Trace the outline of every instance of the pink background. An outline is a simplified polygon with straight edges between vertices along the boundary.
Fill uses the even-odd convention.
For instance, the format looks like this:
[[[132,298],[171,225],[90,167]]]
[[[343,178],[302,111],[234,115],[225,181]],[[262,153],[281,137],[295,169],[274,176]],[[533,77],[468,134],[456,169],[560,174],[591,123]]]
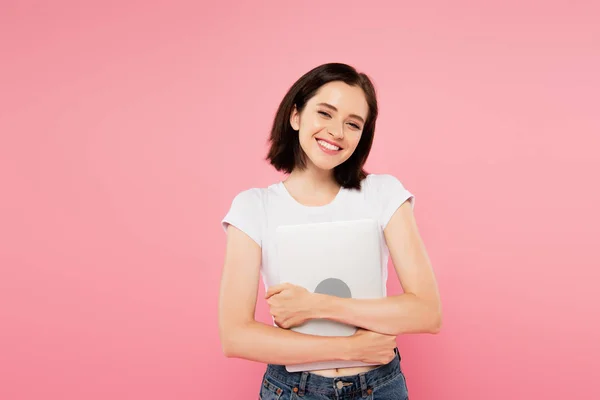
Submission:
[[[371,172],[395,174],[417,196],[416,216],[438,278],[444,309],[444,327],[439,336],[415,335],[398,338],[412,399],[599,399],[600,315],[596,294],[600,272],[599,242],[600,58],[600,9],[597,2],[468,1],[440,2],[232,2],[190,3],[113,1],[83,6],[78,2],[8,1],[0,4],[0,399],[256,399],[264,365],[222,357],[217,328],[217,296],[225,242],[219,223],[238,191],[282,179],[263,160],[268,132],[277,104],[293,81],[318,64],[333,61],[347,62],[372,75],[379,92],[381,111],[374,147],[368,166]],[[260,302],[257,317],[268,322],[266,303]],[[394,277],[389,283],[392,294],[401,291]]]

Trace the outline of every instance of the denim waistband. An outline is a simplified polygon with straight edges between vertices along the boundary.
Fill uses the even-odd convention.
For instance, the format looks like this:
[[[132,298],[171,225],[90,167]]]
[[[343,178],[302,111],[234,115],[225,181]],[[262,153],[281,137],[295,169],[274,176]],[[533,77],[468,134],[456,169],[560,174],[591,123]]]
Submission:
[[[360,374],[330,378],[307,372],[288,372],[283,365],[268,364],[265,376],[279,383],[291,387],[300,397],[307,393],[316,393],[327,396],[356,395],[367,397],[372,391],[375,388],[398,376],[401,372],[400,362],[401,358],[397,347],[395,350],[396,355],[392,361],[384,365]]]

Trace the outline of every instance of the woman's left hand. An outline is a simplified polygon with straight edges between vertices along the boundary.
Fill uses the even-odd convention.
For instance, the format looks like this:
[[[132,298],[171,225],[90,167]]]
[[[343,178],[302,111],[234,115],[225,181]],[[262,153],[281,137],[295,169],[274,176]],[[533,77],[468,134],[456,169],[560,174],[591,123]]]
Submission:
[[[278,326],[282,328],[287,329],[300,325],[310,319],[315,318],[316,302],[316,295],[304,288],[290,283],[282,283],[269,288],[265,297],[270,308],[270,312]]]

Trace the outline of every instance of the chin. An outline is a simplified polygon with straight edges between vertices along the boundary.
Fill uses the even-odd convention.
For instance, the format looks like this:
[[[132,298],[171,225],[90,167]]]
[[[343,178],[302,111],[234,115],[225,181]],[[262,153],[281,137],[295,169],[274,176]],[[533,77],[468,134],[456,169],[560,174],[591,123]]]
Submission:
[[[340,165],[340,163],[332,162],[332,160],[324,160],[316,158],[314,158],[308,157],[310,158],[310,162],[318,169],[327,171],[332,170],[339,165]]]
[[[317,168],[324,171],[331,171],[338,165],[316,165]]]

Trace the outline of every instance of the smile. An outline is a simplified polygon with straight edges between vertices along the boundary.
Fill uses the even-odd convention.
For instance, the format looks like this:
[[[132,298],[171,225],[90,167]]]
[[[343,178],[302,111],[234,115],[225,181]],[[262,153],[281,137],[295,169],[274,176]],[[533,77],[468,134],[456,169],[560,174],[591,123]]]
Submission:
[[[332,151],[336,151],[340,150],[340,147],[337,146],[329,143],[323,140],[317,139],[317,143],[322,147],[325,149]]]

